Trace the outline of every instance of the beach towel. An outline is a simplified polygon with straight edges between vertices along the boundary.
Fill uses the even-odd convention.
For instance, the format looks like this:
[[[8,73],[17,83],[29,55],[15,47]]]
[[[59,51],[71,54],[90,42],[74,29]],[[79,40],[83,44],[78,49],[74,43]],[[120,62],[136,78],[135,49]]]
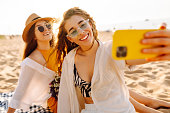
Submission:
[[[11,92],[7,93],[0,93],[0,113],[6,113],[8,109],[8,105],[14,93],[15,92]],[[43,108],[42,106],[32,105],[34,106],[30,106],[29,110],[25,112],[22,111],[24,110],[20,109],[18,109],[14,112],[16,113],[53,113],[51,112],[50,111],[48,108]]]

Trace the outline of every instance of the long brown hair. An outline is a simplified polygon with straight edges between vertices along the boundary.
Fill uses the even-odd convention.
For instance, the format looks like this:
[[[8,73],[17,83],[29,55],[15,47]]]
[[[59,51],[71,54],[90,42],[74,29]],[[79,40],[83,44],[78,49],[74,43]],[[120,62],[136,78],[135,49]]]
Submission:
[[[90,22],[92,26],[92,30],[94,38],[97,40],[98,33],[96,27],[95,23],[92,17],[90,17],[90,15],[85,11],[77,7],[73,7],[75,8],[71,8],[64,13],[62,22],[61,23],[59,27],[58,40],[57,44],[55,48],[56,52],[56,60],[58,67],[58,74],[61,75],[61,71],[63,60],[67,53],[71,51],[73,49],[78,46],[78,45],[69,41],[66,36],[67,34],[66,30],[65,29],[65,24],[66,20],[70,19],[72,16],[77,15],[83,17],[85,19],[89,19],[89,23]]]
[[[24,51],[23,55],[23,59],[24,59],[30,55],[37,47],[37,40],[35,38],[35,24],[37,23],[33,24],[29,31],[28,32],[28,38],[26,39]],[[51,41],[50,39],[50,47],[53,47],[54,45],[55,39],[53,34]]]

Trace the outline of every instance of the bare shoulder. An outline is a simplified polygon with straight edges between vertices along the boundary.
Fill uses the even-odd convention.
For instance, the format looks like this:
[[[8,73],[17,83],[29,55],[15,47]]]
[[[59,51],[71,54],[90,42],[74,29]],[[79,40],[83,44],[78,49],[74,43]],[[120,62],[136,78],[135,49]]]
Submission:
[[[45,60],[41,53],[37,50],[34,50],[28,57],[40,64],[43,65],[47,62]]]

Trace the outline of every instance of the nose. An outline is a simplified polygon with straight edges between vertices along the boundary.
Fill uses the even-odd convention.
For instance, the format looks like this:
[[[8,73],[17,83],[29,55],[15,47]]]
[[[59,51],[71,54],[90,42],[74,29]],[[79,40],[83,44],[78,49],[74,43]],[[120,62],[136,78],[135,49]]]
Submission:
[[[44,27],[44,31],[48,31],[49,30],[45,25]]]
[[[80,28],[77,29],[79,34],[83,34],[84,32],[85,31]]]

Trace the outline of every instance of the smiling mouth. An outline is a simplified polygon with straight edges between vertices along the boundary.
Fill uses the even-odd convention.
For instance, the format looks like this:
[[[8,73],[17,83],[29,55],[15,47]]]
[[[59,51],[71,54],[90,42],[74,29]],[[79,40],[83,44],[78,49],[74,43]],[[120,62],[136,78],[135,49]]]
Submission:
[[[45,36],[49,35],[51,33],[45,33],[47,34],[42,34]]]
[[[89,36],[89,32],[84,38],[78,40],[82,41],[86,40]]]

